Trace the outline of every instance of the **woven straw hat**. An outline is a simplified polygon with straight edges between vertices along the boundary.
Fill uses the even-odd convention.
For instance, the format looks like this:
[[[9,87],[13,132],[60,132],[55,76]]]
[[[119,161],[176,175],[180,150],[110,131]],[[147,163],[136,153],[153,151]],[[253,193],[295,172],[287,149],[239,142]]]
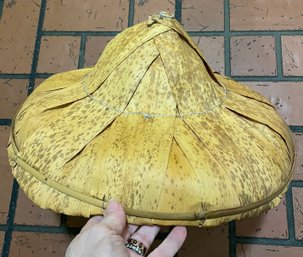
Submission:
[[[256,215],[278,205],[291,179],[294,160],[294,144],[288,127],[266,99],[247,87],[228,78],[212,72],[200,51],[178,22],[165,12],[151,17],[146,21],[123,31],[110,42],[94,67],[57,74],[44,81],[28,98],[17,115],[11,130],[10,144],[8,148],[10,162],[15,177],[29,198],[43,208],[48,208],[60,213],[87,216],[103,213],[109,199],[115,198],[125,206],[129,223],[143,224],[212,226],[235,219]]]

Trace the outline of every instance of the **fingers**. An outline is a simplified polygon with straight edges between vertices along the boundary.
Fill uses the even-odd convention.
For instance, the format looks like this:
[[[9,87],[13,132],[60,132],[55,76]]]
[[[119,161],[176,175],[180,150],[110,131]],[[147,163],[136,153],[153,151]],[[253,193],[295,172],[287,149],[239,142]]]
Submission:
[[[169,234],[164,240],[153,252],[149,254],[149,257],[173,257],[178,251],[181,247],[185,240],[187,233],[187,231],[185,227],[175,226]]]
[[[142,243],[148,250],[154,240],[160,229],[158,226],[141,226],[131,237],[131,238],[137,240],[137,241]],[[131,250],[129,250],[130,255],[131,257],[135,257],[140,256]]]
[[[126,216],[123,208],[121,204],[114,200],[110,200],[108,205],[104,219],[102,220],[102,224],[107,226],[113,231],[117,234],[120,235],[122,234],[124,229],[126,225]]]
[[[128,224],[126,228],[124,230],[122,234],[122,236],[126,242],[129,238],[130,238],[132,234],[134,234],[137,229],[138,229],[138,225]]]
[[[134,239],[141,243],[148,249],[149,249],[160,229],[158,226],[143,226],[138,229],[138,225],[126,225],[126,216],[124,211],[122,205],[112,199],[107,206],[105,217],[100,216],[96,216],[88,220],[86,224],[82,229],[80,233],[84,232],[93,227],[97,228],[106,227],[110,230],[114,232],[117,236],[119,235],[121,240],[126,240],[130,238]],[[173,257],[181,247],[186,237],[187,232],[185,227],[175,227],[169,234],[166,238],[148,257]],[[132,250],[128,250],[131,257],[138,257],[139,255]]]
[[[100,223],[105,218],[102,216],[95,216],[91,218],[90,218],[81,230],[80,233],[82,233],[86,231],[96,225]],[[124,227],[124,228],[121,236],[126,240],[138,229],[138,225],[129,224]],[[111,212],[111,210],[106,210],[108,216],[108,212]],[[110,208],[112,207],[112,204],[109,204]],[[115,211],[114,209],[113,211]],[[106,222],[107,224],[107,221]]]

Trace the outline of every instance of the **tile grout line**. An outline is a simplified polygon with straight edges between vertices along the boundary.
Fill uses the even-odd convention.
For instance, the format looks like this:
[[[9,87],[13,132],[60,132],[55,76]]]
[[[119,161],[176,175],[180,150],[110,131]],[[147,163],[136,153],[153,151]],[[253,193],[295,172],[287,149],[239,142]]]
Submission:
[[[37,69],[39,57],[41,40],[42,36],[43,26],[47,0],[41,0],[40,11],[39,17],[35,44],[33,57],[32,66],[30,77],[30,80],[28,90],[28,95],[30,95],[34,89],[36,76]]]
[[[236,257],[237,253],[236,252],[236,247],[237,243],[236,238],[236,234],[235,221],[232,221],[228,223],[228,232],[229,248],[229,257]]]
[[[129,0],[129,6],[128,21],[128,27],[129,27],[133,26],[134,22],[135,6],[135,1],[133,0]],[[117,35],[119,33],[118,31]],[[109,36],[111,36],[110,34]]]
[[[42,31],[42,36],[81,36],[84,34],[87,36],[114,36],[121,32],[122,31]]]
[[[224,52],[224,72],[226,76],[230,76],[231,75],[231,71],[230,50],[230,4],[229,0],[224,0]],[[236,227],[235,221],[231,221],[228,225],[228,230],[229,250],[229,257],[236,257],[236,230],[235,225]]]
[[[80,48],[79,52],[78,65],[78,69],[83,68],[85,61],[85,57],[86,45],[87,37],[84,33],[82,36],[81,34]]]
[[[290,186],[292,187],[296,187],[303,188],[303,180],[294,180],[290,182]]]
[[[34,225],[17,225],[15,224],[13,228],[13,231],[24,232],[39,233],[58,234],[77,234],[80,232],[81,228],[72,228],[66,227],[64,223],[62,223],[59,227],[55,227],[39,225],[40,226]]]
[[[19,186],[16,180],[14,179],[11,193],[11,197],[10,201],[9,210],[6,227],[6,231],[5,232],[3,245],[2,252],[2,257],[9,257],[10,246],[11,244],[12,236],[14,224],[14,220],[17,202],[17,199],[19,190]]]
[[[283,74],[283,65],[282,52],[281,35],[282,34],[277,33],[274,35],[275,43],[275,48],[276,60],[277,78],[282,79],[284,77]]]
[[[266,246],[264,245],[279,246],[298,247],[302,247],[302,240],[285,239],[275,238],[267,238],[249,237],[239,237],[236,239],[238,244],[255,245],[261,245]]]
[[[291,125],[289,127],[293,133],[303,133],[303,126],[299,126]]]
[[[0,19],[1,19],[3,11],[4,5],[4,0],[0,0]]]
[[[226,76],[231,76],[231,61],[230,57],[231,55],[230,50],[231,52],[230,45],[230,36],[231,38],[230,29],[230,4],[229,0],[224,0],[224,71],[226,72],[224,72]]]
[[[298,36],[303,35],[303,31],[291,31],[277,30],[273,30],[271,31],[229,31],[230,36],[274,36],[278,34],[282,36]],[[192,36],[223,36],[225,35],[225,31],[186,31]]]
[[[273,76],[229,76],[232,78],[239,81],[271,81],[276,82],[274,81],[280,82],[284,82],[282,81],[288,82],[292,82],[290,81],[297,82],[302,82],[303,80],[303,76],[285,76],[279,77],[275,75]]]
[[[175,19],[179,21],[182,25],[182,0],[175,0]]]
[[[6,73],[1,73],[0,75],[0,79],[28,79],[30,78],[30,74],[18,74],[14,73],[16,74]]]
[[[288,30],[254,30],[248,31],[245,30],[241,31],[230,31],[231,35],[236,36],[273,36],[277,34],[277,33],[281,35],[293,35],[291,36],[298,35],[303,35],[303,30],[292,30],[294,31]]]
[[[0,126],[11,126],[11,119],[1,119],[0,117]]]

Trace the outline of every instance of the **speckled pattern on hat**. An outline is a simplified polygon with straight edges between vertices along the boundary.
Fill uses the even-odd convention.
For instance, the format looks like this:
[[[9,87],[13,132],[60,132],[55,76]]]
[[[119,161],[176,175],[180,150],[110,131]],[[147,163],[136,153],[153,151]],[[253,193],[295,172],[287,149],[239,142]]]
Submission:
[[[230,0],[199,1],[195,0],[139,0],[102,0],[98,1],[46,0],[0,0],[0,156],[0,246],[2,257],[29,256],[63,256],[66,247],[85,219],[69,217],[38,208],[26,198],[10,174],[7,159],[6,147],[11,120],[28,94],[46,78],[54,73],[94,65],[108,40],[127,27],[146,19],[149,14],[157,13],[161,10],[175,12],[176,18],[182,22],[189,33],[198,44],[212,68],[226,75],[250,85],[269,99],[293,131],[297,147],[297,157],[294,177],[283,201],[277,208],[256,218],[234,222],[212,229],[191,228],[185,244],[179,252],[178,257],[194,256],[253,257],[261,256],[280,257],[301,257],[303,253],[303,108],[303,61],[302,57],[303,35],[303,2],[299,0],[286,1],[278,0],[274,3],[266,1]],[[158,237],[158,241],[163,239],[167,229]]]

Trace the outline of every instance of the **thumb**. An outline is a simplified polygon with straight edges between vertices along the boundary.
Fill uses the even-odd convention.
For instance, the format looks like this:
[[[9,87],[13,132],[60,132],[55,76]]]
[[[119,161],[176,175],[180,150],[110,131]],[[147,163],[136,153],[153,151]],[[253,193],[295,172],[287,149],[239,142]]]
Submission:
[[[107,208],[106,211],[104,219],[101,222],[102,224],[107,226],[113,231],[117,234],[120,235],[123,233],[124,228],[126,225],[126,216],[123,208],[121,204],[114,200],[110,200]]]
[[[97,224],[99,224],[103,218],[102,216],[95,216],[91,218],[87,221],[87,222],[82,228],[80,232],[81,233],[85,232],[85,231],[90,229]]]

